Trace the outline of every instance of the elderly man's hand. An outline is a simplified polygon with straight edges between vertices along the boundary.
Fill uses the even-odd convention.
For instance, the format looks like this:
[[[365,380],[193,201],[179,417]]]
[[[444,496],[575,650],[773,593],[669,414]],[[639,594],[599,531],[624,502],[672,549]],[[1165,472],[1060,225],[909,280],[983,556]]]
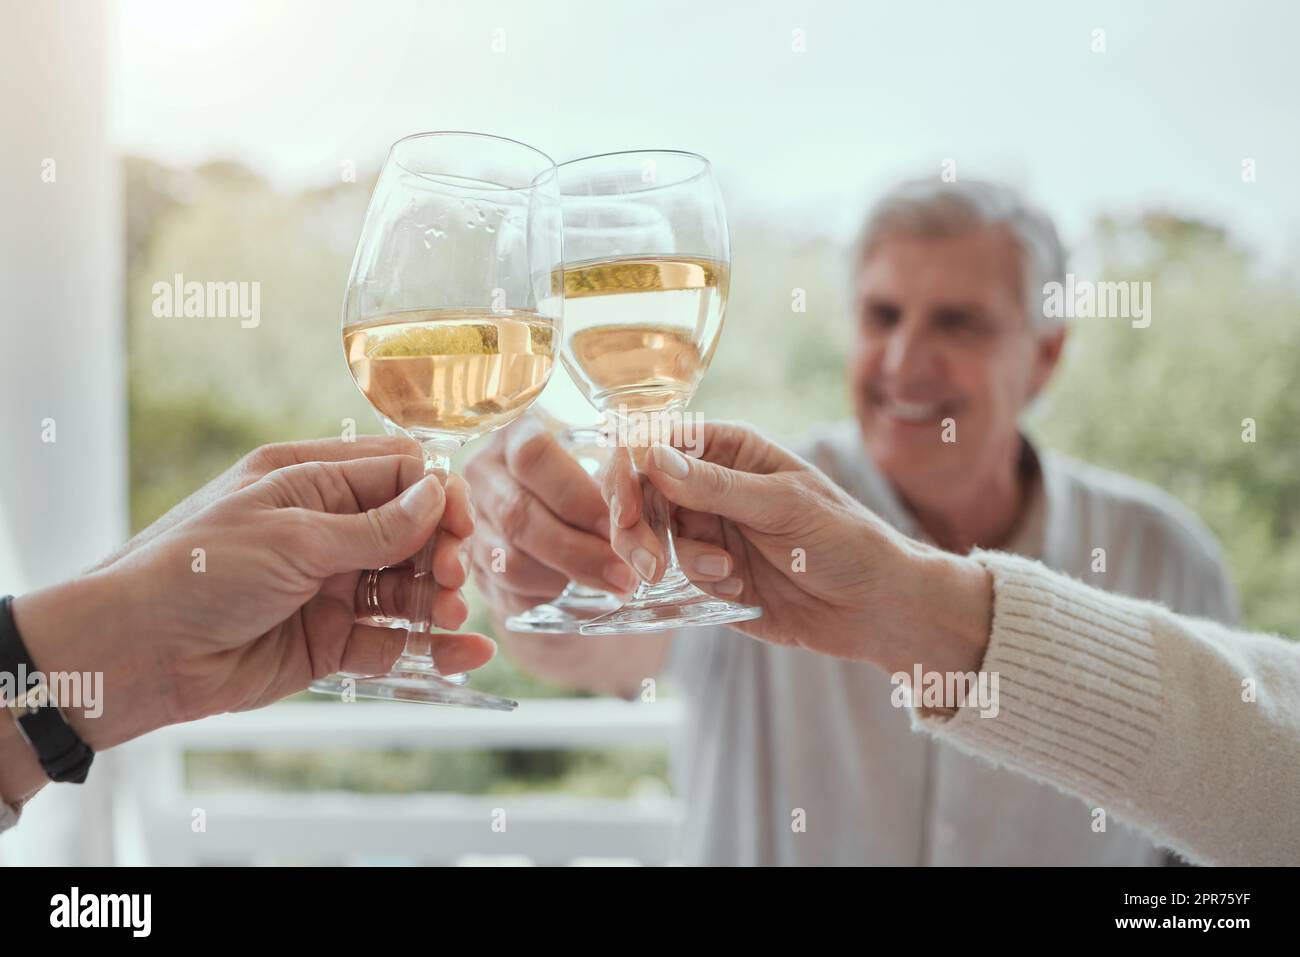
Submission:
[[[494,609],[510,615],[556,597],[571,578],[587,586],[623,594],[634,591],[639,578],[609,545],[610,523],[598,484],[559,443],[537,416],[528,415],[493,436],[464,469],[481,524],[470,545],[476,584]],[[706,582],[724,577],[729,567],[725,553],[710,544],[684,541],[677,543],[683,566]],[[700,569],[699,561],[713,555],[715,564]]]

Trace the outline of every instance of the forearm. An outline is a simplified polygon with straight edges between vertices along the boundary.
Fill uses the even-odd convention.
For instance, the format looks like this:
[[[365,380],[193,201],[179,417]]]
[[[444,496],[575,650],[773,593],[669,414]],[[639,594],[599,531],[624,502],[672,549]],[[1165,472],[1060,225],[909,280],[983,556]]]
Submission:
[[[1292,797],[1300,791],[1300,647],[1273,637],[1234,632],[1208,621],[1175,616],[1159,606],[1110,595],[1011,556],[985,555],[980,558],[993,572],[997,594],[991,638],[982,670],[999,675],[1000,699],[996,714],[986,718],[970,708],[947,720],[918,716],[918,726],[957,746],[1049,782],[1119,816],[1195,862],[1209,864],[1294,864],[1300,861],[1300,806]]]

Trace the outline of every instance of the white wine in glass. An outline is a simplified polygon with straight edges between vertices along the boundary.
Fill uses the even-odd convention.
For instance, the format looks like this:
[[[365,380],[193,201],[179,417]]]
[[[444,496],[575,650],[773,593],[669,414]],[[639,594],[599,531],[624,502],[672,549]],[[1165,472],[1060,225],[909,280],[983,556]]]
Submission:
[[[562,359],[591,404],[610,419],[623,443],[615,454],[627,454],[641,473],[651,444],[671,438],[664,427],[679,423],[713,357],[722,328],[730,276],[729,240],[723,203],[707,159],[696,154],[674,151],[637,151],[589,157],[562,164],[559,169],[561,203],[565,227],[565,266],[563,280],[567,333]],[[673,542],[670,502],[641,474],[645,520],[659,540],[667,565],[655,582],[643,581],[634,596],[618,609],[579,626],[584,635],[637,633],[750,620],[762,614],[759,608],[711,596],[693,585],[681,571]]]
[[[562,268],[562,231],[555,164],[545,154],[515,141],[481,134],[445,132],[409,136],[393,145],[374,190],[356,252],[343,310],[342,345],[353,380],[389,430],[399,429],[421,444],[426,471],[448,476],[451,455],[469,440],[510,423],[526,410],[544,388],[555,365],[561,336],[562,296],[557,277]],[[432,606],[436,588],[431,568],[436,536],[414,556],[406,646],[391,670],[383,675],[334,675],[312,682],[311,689],[323,693],[504,710],[516,708],[517,702],[464,687],[464,676],[443,676],[433,658]]]
[[[610,415],[622,407],[645,412],[684,407],[695,391],[711,357],[701,354],[702,342],[717,341],[711,330],[720,329],[727,292],[727,268],[723,263],[702,259],[638,257],[569,265],[564,274],[566,305],[570,317],[577,317],[568,347],[568,366],[593,405]]]
[[[556,350],[554,323],[539,313],[436,309],[407,311],[383,316],[344,328],[344,353],[357,386],[380,414],[409,434],[420,432],[463,433],[471,437],[512,422],[541,392],[551,374]]]

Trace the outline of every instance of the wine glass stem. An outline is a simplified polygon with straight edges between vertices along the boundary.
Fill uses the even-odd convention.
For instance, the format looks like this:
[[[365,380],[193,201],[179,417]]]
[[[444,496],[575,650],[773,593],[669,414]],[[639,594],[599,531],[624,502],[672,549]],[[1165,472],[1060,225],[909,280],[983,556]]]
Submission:
[[[437,588],[433,572],[433,561],[438,535],[437,530],[415,555],[410,620],[404,649],[393,670],[422,672],[436,676],[440,675],[432,654],[433,603]],[[450,457],[459,447],[460,443],[454,439],[438,437],[421,439],[425,475],[436,474],[445,486],[450,473]]]
[[[643,501],[643,517],[658,540],[662,554],[666,556],[667,566],[661,579],[654,586],[642,581],[636,597],[642,597],[645,592],[662,592],[678,587],[687,581],[680,568],[676,552],[672,530],[672,504],[649,479],[645,470],[650,447],[634,447],[631,451],[638,475]]]

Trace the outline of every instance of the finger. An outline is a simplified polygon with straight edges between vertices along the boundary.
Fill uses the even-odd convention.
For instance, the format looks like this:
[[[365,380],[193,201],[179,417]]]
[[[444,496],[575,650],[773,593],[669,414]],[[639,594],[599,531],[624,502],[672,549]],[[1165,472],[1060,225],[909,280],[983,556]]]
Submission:
[[[636,522],[628,529],[615,524],[612,535],[612,545],[614,552],[630,566],[641,580],[652,583],[658,581],[666,567],[666,558],[658,539],[647,523],[638,514]]]
[[[440,588],[435,591],[433,601],[433,623],[436,627],[454,631],[462,627],[469,616],[469,606],[463,594],[457,590]]]
[[[440,529],[435,543],[432,564],[435,580],[440,587],[455,590],[463,587],[468,579],[468,569],[469,565],[468,546],[465,540]]]
[[[439,669],[444,674],[452,674],[470,671],[484,666],[495,656],[497,645],[490,637],[476,633],[434,636],[432,650]]]
[[[339,670],[355,674],[370,675],[386,673],[393,667],[405,644],[406,633],[401,630],[356,623],[351,630],[346,642]],[[432,649],[440,670],[449,673],[469,671],[486,664],[495,654],[496,646],[492,639],[477,633],[434,635]]]
[[[373,587],[377,608],[371,606],[371,570],[362,571],[358,576],[354,599],[355,618],[360,621],[371,621],[384,618],[410,618],[413,570],[410,566],[391,566],[374,570],[375,577]]]
[[[767,474],[806,467],[807,463],[779,445],[768,440],[751,427],[740,423],[721,421],[710,421],[702,424],[688,452],[691,457],[746,473],[755,474]]]
[[[482,520],[471,551],[473,568],[481,577],[490,574],[496,579],[506,578],[505,587],[512,592],[557,594],[553,583],[560,582],[560,590],[569,575],[593,587],[627,589],[634,586],[634,577],[608,546],[608,521],[595,484],[584,472],[574,473],[592,495],[596,518],[581,513],[578,518],[599,529],[602,535],[576,538],[563,528],[558,536],[550,533],[562,524],[568,525],[567,516],[556,516],[543,498],[529,487],[532,462],[553,462],[560,470],[569,471],[576,465],[550,436],[525,419],[498,433],[468,462],[465,469],[475,507]],[[535,487],[558,509],[570,508],[568,500],[541,485]],[[527,481],[518,480],[507,465],[506,452],[509,443],[514,471]],[[560,571],[559,577],[544,572],[542,566]],[[482,532],[490,527],[496,534],[488,540]]]
[[[660,445],[653,448],[647,458],[645,472],[652,483],[676,505],[696,511],[712,513],[741,524],[762,527],[776,514],[780,513],[787,486],[780,480],[780,473],[766,474],[749,474],[699,459],[691,458],[667,446]]]
[[[519,420],[508,432],[504,449],[504,460],[508,474],[550,511],[567,524],[590,531],[603,539],[608,538],[609,516],[598,486],[577,461],[536,418]]]
[[[335,462],[308,462],[284,467],[267,474],[248,491],[270,504],[279,507],[298,507],[336,514],[357,514],[380,506],[392,500],[419,480],[424,473],[422,460],[411,456],[390,455]]]
[[[400,562],[417,552],[433,535],[443,514],[446,496],[437,476],[431,475],[421,479],[397,497],[375,508],[355,514],[306,513],[312,550],[302,557],[322,574],[333,574],[364,568],[373,568]]]
[[[378,570],[374,585],[378,608],[372,608],[370,601],[370,571],[364,572],[359,577],[354,598],[354,611],[357,621],[383,623],[383,619],[422,620],[425,613],[415,608],[414,595],[414,569],[409,566],[391,566]],[[447,586],[439,582],[434,594],[433,603],[434,625],[441,628],[455,629],[460,627],[468,617],[469,607],[458,586]]]
[[[506,474],[487,475],[486,481],[488,485],[509,484],[512,490],[510,494],[499,492],[491,497],[509,503],[502,509],[486,517],[485,524],[493,525],[502,541],[558,572],[566,579],[573,579],[591,587],[605,588],[612,586],[626,590],[629,580],[625,566],[618,560],[607,540],[577,529],[560,520],[542,501]]]
[[[715,596],[732,600],[739,598],[745,592],[745,584],[742,578],[738,576],[730,576],[718,581],[698,580],[694,581],[700,589]]]
[[[164,515],[90,570],[105,568],[226,495],[246,488],[277,469],[312,461],[339,461],[345,459],[401,454],[419,456],[419,445],[407,437],[361,436],[352,441],[340,439],[324,439],[266,445],[253,450],[224,472],[172,508]]]
[[[719,581],[726,578],[732,573],[734,562],[726,550],[710,543],[675,536],[674,543],[681,569],[692,581],[701,582]]]
[[[614,528],[630,528],[636,524],[642,513],[642,498],[639,477],[632,459],[631,448],[621,447],[614,450],[609,463],[602,476],[602,495],[609,507],[611,523]]]
[[[468,483],[459,474],[451,473],[443,483],[447,496],[447,503],[440,527],[461,539],[467,539],[473,534],[477,521]]]
[[[456,589],[463,587],[467,580],[469,563],[467,539],[474,529],[475,523],[472,506],[469,501],[467,484],[454,473],[444,486],[447,498],[442,519],[436,533],[432,566],[437,583],[443,587]]]
[[[241,464],[245,473],[258,477],[278,469],[311,462],[338,462],[347,460],[394,455],[405,455],[419,459],[421,455],[419,444],[407,436],[382,436],[364,435],[348,440],[340,438],[328,438],[273,444],[260,447],[245,457]]]
[[[481,588],[499,587],[511,592],[533,596],[542,595],[549,599],[561,593],[568,581],[567,576],[540,562],[509,544],[485,527],[479,531],[471,542],[471,560],[476,581]]]
[[[371,675],[385,673],[391,669],[405,645],[405,631],[359,623],[354,624],[347,638],[338,670],[354,674]]]
[[[724,547],[723,522],[718,516],[678,507],[674,511],[674,534],[683,538],[712,543]]]

